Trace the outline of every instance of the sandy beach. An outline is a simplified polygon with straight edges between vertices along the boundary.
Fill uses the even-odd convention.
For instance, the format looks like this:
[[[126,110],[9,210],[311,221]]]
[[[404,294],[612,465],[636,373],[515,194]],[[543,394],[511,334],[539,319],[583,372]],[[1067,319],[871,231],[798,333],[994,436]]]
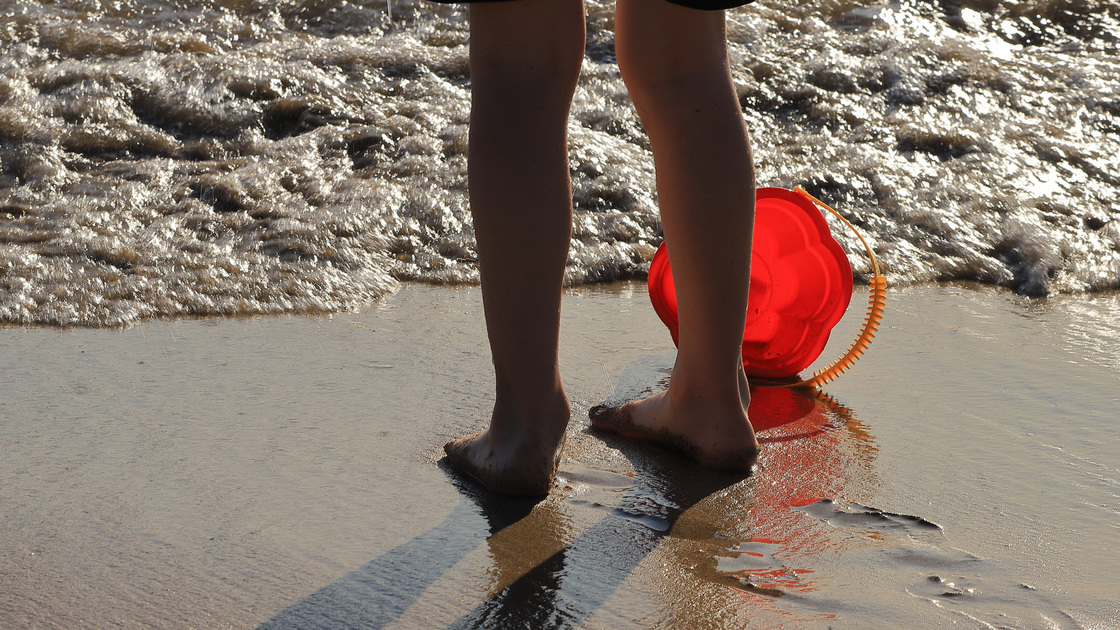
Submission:
[[[864,359],[817,396],[771,388],[756,390],[750,412],[764,439],[760,470],[748,478],[707,472],[658,447],[624,442],[588,430],[587,408],[608,399],[631,397],[664,385],[674,350],[640,283],[573,288],[565,297],[561,360],[574,410],[559,481],[548,499],[535,503],[494,498],[451,473],[441,461],[444,441],[484,426],[491,400],[491,376],[478,287],[407,286],[364,312],[332,316],[150,321],[125,330],[0,328],[0,626],[7,628],[418,628],[531,627],[636,628],[1120,628],[1120,440],[1114,430],[1120,393],[1120,295],[1025,299],[1000,290],[959,285],[905,287],[891,292],[883,329]],[[839,354],[859,327],[866,286],[859,288],[823,359]]]

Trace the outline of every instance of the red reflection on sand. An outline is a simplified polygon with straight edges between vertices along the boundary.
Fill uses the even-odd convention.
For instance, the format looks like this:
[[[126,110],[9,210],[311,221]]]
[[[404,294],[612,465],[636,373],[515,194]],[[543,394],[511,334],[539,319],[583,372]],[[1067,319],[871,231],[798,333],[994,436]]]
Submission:
[[[774,545],[772,562],[767,567],[735,573],[742,585],[740,596],[751,606],[763,606],[780,616],[791,613],[773,605],[783,594],[812,592],[811,570],[797,567],[800,559],[827,552],[837,552],[836,539],[828,535],[828,529],[806,520],[803,514],[792,509],[825,499],[865,500],[873,485],[873,464],[877,451],[873,438],[849,410],[828,396],[815,390],[772,387],[753,387],[749,413],[762,445],[761,463],[751,488],[752,501],[748,509],[753,542]],[[831,619],[836,615],[799,611],[799,619],[807,613],[814,619]]]

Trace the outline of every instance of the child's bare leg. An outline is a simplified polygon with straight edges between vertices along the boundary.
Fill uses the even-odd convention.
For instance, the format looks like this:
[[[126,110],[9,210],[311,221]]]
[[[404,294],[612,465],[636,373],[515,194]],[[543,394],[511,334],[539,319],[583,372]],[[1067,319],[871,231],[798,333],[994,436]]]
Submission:
[[[450,462],[497,492],[518,495],[543,495],[549,491],[557,466],[570,411],[557,366],[561,290],[570,239],[572,206],[566,135],[567,118],[584,52],[585,20],[581,0],[521,0],[517,2],[472,5],[471,10],[471,57],[472,107],[469,147],[469,188],[477,242],[486,320],[496,376],[496,399],[489,430],[453,441],[445,447]]]
[[[596,408],[592,414],[593,425],[634,438],[654,440],[675,446],[709,467],[747,471],[757,459],[758,445],[746,413],[749,400],[740,353],[746,311],[754,211],[754,173],[749,141],[727,63],[723,12],[707,12],[683,8],[661,0],[618,0],[616,18],[616,52],[621,71],[651,141],[655,160],[660,207],[677,293],[680,332],[678,353],[668,391],[615,409]]]

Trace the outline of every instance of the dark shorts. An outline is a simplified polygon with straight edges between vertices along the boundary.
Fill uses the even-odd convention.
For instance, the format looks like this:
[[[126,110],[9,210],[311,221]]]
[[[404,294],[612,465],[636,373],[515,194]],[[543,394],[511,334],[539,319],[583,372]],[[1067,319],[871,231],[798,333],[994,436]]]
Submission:
[[[705,10],[720,10],[738,7],[752,2],[754,0],[667,0],[671,3],[690,8]],[[462,4],[474,2],[504,2],[513,0],[431,0],[435,2],[454,4]]]

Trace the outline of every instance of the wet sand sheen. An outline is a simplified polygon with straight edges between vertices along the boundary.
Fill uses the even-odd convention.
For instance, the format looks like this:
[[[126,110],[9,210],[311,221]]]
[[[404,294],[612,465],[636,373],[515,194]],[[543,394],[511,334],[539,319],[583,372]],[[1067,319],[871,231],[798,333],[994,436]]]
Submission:
[[[1030,301],[985,288],[917,287],[892,293],[883,330],[866,357],[816,399],[777,390],[758,390],[751,410],[763,442],[762,469],[750,478],[709,473],[658,447],[632,444],[587,431],[586,411],[595,404],[658,387],[672,363],[672,345],[638,284],[573,290],[565,299],[563,366],[574,410],[560,481],[550,499],[537,504],[494,499],[440,466],[440,446],[449,437],[480,428],[488,410],[491,379],[478,290],[409,286],[371,312],[319,320],[294,317],[147,323],[127,331],[0,329],[0,367],[6,382],[0,400],[0,518],[0,620],[5,627],[347,627],[481,627],[501,623],[572,627],[868,627],[887,623],[928,628],[946,624],[1118,628],[1115,548],[1120,450],[1110,427],[1115,416],[1120,296]],[[857,311],[841,324],[824,358],[837,354],[859,324]]]

